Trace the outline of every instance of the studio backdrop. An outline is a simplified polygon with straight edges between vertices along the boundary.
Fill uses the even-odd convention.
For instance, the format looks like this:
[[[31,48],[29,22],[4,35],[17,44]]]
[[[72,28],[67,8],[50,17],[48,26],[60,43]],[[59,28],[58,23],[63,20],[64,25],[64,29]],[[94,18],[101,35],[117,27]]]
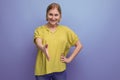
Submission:
[[[60,23],[60,24],[65,25],[72,29],[78,36],[83,46],[82,50],[71,63],[67,64],[67,80],[120,80],[120,4],[119,6],[120,2],[119,0],[0,0],[0,80],[35,80],[34,73],[34,68],[37,51],[37,49],[33,41],[33,36],[35,28],[46,23],[46,9],[49,4],[53,2],[56,2],[60,4],[62,9],[62,19]],[[73,50],[73,48],[72,47],[68,55],[70,55]]]

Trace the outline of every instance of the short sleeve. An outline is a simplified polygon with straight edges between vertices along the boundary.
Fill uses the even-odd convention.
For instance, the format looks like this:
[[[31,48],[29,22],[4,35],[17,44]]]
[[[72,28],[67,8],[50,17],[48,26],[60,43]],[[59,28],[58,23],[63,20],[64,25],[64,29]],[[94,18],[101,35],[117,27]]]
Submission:
[[[77,35],[70,29],[68,27],[67,31],[67,35],[68,41],[69,46],[74,46],[79,39]]]
[[[35,29],[34,34],[34,42],[36,38],[41,38],[42,39],[43,38],[43,34],[41,29],[39,27]]]

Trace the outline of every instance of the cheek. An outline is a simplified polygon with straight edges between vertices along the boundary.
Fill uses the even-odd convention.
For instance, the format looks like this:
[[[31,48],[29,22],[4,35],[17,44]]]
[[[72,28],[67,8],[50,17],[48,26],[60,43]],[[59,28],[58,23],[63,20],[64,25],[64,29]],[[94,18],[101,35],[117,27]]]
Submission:
[[[59,15],[58,17],[55,18],[60,19]]]
[[[59,20],[60,18],[60,16],[58,16],[55,18]]]
[[[52,18],[52,17],[48,15],[47,17],[48,19]]]

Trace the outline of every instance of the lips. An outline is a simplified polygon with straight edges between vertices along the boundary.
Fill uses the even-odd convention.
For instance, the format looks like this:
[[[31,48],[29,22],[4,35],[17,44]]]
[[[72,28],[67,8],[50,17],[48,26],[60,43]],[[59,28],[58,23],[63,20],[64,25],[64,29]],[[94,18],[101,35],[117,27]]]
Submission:
[[[57,20],[50,20],[50,22],[55,23],[53,22],[57,22]]]
[[[56,22],[58,20],[49,20],[52,22]]]

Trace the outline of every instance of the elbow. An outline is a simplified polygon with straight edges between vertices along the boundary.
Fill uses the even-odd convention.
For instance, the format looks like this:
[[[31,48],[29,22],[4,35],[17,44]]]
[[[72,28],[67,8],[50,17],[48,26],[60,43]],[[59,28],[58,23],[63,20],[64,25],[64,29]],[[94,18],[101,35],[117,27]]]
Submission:
[[[81,50],[83,47],[83,45],[78,41],[75,46],[77,46],[75,47],[79,50],[77,51],[81,51]]]
[[[82,43],[80,46],[81,50],[83,47]]]
[[[83,46],[81,43],[79,46],[79,50],[80,50],[84,47]]]
[[[77,46],[78,48],[79,53],[81,51],[83,47],[82,44],[80,44]]]

